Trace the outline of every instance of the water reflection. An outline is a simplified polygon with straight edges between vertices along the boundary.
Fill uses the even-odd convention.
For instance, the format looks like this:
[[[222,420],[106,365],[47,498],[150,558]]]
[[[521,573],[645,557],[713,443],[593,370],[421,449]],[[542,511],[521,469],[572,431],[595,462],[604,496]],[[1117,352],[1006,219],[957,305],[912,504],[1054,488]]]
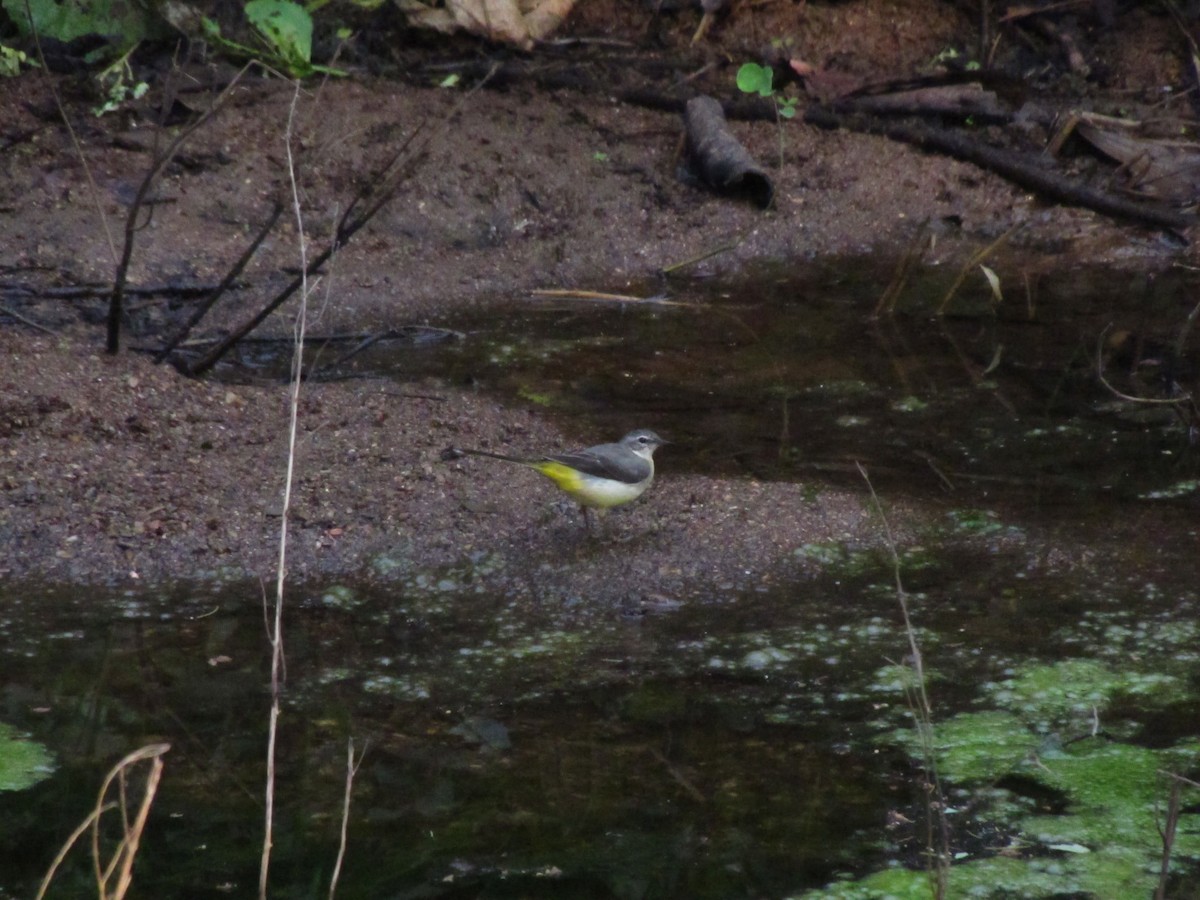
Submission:
[[[987,861],[983,884],[1023,884],[1024,896],[1044,896],[1031,866],[1049,857],[1085,886],[1090,874],[1038,836],[1052,794],[1059,825],[1093,802],[1061,773],[1110,760],[1109,746],[1070,750],[1098,722],[1144,790],[1155,768],[1194,773],[1187,750],[1200,734],[1194,691],[1195,531],[1186,502],[1197,474],[1185,417],[1118,399],[1095,379],[1096,346],[1110,322],[1126,335],[1103,350],[1112,380],[1128,393],[1154,393],[1163,375],[1152,348],[1168,345],[1191,308],[1186,281],[1145,284],[1104,273],[1020,275],[999,265],[1010,299],[993,308],[984,282],[941,321],[924,314],[952,272],[914,286],[897,318],[870,320],[886,266],[842,259],[801,271],[760,271],[735,284],[689,286],[686,308],[522,304],[515,314],[456,324],[469,338],[418,353],[373,351],[344,364],[341,371],[441,377],[540,401],[617,434],[626,420],[654,421],[679,444],[671,465],[740,478],[857,482],[861,460],[883,494],[905,493],[935,512],[898,552],[939,722],[973,765],[982,746],[1007,748],[988,785],[966,764],[953,797],[965,816],[954,837],[963,871]],[[324,895],[336,852],[349,738],[366,752],[354,783],[343,897],[675,897],[794,896],[834,879],[921,860],[922,761],[902,736],[911,731],[909,645],[896,604],[894,571],[887,550],[827,543],[794,547],[795,572],[769,588],[637,612],[526,600],[529,591],[505,592],[486,557],[463,561],[470,570],[385,572],[374,584],[296,585],[285,620],[288,672],[281,736],[273,897]],[[137,745],[168,740],[167,771],[134,874],[142,896],[244,896],[257,884],[267,715],[268,651],[258,586],[193,586],[119,594],[25,585],[3,587],[4,720],[48,747],[57,762],[53,777],[7,798],[0,853],[0,897],[29,896],[67,834],[87,816],[107,767]],[[1158,865],[1141,831],[1132,851],[1093,830],[1059,843],[1123,857],[1141,877]],[[59,879],[63,894],[90,893],[91,867],[78,851]],[[1128,817],[1154,805],[1143,793],[1127,795]],[[1064,779],[1051,784],[1030,758]]]

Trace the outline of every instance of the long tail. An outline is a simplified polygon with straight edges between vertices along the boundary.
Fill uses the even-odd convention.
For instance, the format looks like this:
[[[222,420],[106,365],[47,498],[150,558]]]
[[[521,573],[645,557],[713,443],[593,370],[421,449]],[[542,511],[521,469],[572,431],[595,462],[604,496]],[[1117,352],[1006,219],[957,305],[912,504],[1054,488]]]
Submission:
[[[518,464],[529,466],[534,466],[544,460],[516,457],[478,449],[460,448],[451,448],[454,454],[481,456]]]

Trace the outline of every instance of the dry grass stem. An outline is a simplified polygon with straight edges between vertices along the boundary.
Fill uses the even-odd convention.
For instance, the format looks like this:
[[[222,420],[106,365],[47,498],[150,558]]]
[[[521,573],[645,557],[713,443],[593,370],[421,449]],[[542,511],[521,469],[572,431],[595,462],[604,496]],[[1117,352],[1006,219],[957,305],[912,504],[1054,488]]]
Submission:
[[[896,596],[902,615],[915,677],[915,687],[906,688],[910,707],[914,714],[927,776],[926,820],[928,824],[926,836],[926,849],[929,861],[929,873],[935,900],[943,900],[946,894],[951,855],[945,797],[938,774],[934,741],[932,707],[927,693],[923,659],[911,618],[901,574],[901,565],[894,536],[880,500],[864,467],[856,463],[859,472],[869,489],[873,504],[882,522],[886,545],[892,562]]]
[[[286,577],[288,524],[295,465],[299,399],[302,383],[303,358],[309,293],[308,264],[303,217],[301,209],[292,148],[296,108],[301,88],[297,81],[289,111],[285,140],[286,161],[291,188],[293,212],[297,223],[298,250],[301,275],[300,304],[295,326],[295,337],[289,404],[288,446],[280,528],[275,600],[273,614],[268,636],[272,651],[271,674],[271,706],[269,716],[263,845],[260,862],[259,900],[266,900],[273,840],[277,742],[284,663],[282,626]]]
[[[347,753],[347,763],[342,815],[340,829],[339,849],[330,881],[329,900],[334,900],[348,843],[348,828],[349,824],[353,782],[363,758],[362,754],[355,760],[353,738],[348,740]],[[363,756],[366,751],[364,747]]]
[[[885,313],[889,315],[894,314],[896,302],[906,286],[911,276],[913,268],[921,261],[928,245],[925,239],[930,220],[925,219],[918,227],[894,273],[892,278],[882,294],[873,312],[873,317],[878,317]]]
[[[42,900],[62,863],[71,849],[84,833],[91,829],[91,858],[100,900],[123,900],[132,884],[132,870],[141,842],[148,816],[160,783],[163,767],[162,756],[171,748],[169,743],[156,743],[141,748],[127,755],[112,768],[103,782],[94,808],[87,818],[70,835],[51,864],[36,895],[36,900]],[[100,826],[105,813],[113,810],[120,811],[122,837],[106,862],[101,842]],[[135,765],[148,760],[150,767],[136,813],[130,818],[127,774]],[[117,784],[118,800],[106,800],[115,780]]]
[[[995,252],[1022,227],[1023,223],[1017,223],[1004,232],[994,241],[973,255],[962,268],[955,280],[944,296],[936,312],[937,316],[943,316],[949,304],[967,278],[975,268]]]
[[[630,303],[639,303],[672,306],[694,306],[694,304],[668,300],[665,295],[658,295],[649,297],[576,289],[567,289],[536,289],[530,291],[531,296],[542,298],[561,299],[572,299],[605,302]]]

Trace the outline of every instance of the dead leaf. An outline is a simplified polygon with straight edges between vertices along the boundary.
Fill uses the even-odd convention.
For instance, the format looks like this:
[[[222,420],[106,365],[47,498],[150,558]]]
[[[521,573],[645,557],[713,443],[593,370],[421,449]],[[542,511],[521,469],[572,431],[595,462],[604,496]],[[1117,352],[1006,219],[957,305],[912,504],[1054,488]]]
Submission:
[[[984,265],[979,265],[990,286],[995,304],[1003,304],[1003,298],[1000,278],[992,269]]]
[[[1120,163],[1126,189],[1141,195],[1182,204],[1195,202],[1200,195],[1200,145],[1193,141],[1146,138],[1120,127],[1102,127],[1099,123],[1083,120],[1076,127],[1076,132],[1085,140],[1106,155]]]
[[[413,0],[397,0],[397,4],[405,13],[412,24],[445,32],[461,29],[487,39],[512,44],[524,50],[531,50],[536,41],[543,40],[560,26],[573,7],[575,0],[444,0],[444,5]]]

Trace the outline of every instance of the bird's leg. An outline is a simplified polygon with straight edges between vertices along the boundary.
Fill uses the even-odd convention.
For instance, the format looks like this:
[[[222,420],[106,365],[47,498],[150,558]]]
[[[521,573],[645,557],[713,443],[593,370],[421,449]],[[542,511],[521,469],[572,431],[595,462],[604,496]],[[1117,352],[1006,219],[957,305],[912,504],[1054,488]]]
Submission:
[[[598,507],[590,510],[594,517],[595,529],[594,534],[601,535],[604,530],[604,523],[608,508]]]

